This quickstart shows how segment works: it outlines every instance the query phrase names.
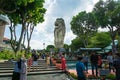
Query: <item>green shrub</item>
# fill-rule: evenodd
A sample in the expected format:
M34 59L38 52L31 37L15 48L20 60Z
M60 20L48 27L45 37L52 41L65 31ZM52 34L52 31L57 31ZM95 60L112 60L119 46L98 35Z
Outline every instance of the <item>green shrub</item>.
M77 75L73 74L75 73L70 73L70 75L72 78L77 79Z
M104 77L107 79L109 79L114 80L116 76L113 74L108 74Z
M0 52L0 59L8 59L15 58L14 52L9 50L4 50Z
M0 52L0 59L7 59L8 60L12 58L17 59L23 57L21 56L25 54L25 51L19 51L15 57L15 53L11 50L4 50ZM29 58L31 54L26 54L25 57L28 58Z

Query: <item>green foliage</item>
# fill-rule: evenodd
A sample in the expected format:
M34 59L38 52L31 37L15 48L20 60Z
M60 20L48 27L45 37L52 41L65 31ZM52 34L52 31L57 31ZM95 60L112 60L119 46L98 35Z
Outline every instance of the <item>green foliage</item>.
M104 77L107 79L115 80L115 77L117 77L113 74L108 74Z
M4 14L5 13L12 13L16 11L16 6L17 8L16 1L17 0L0 0L0 13Z
M84 45L80 39L81 38L77 37L70 42L72 42L71 45L72 51L76 50L81 47L84 47Z
M14 52L9 50L4 50L0 52L0 59L8 59L15 58Z
M106 28L110 29L109 30L113 45L112 51L114 52L112 53L116 53L117 52L116 47L114 41L117 34L117 31L118 33L120 26L119 28L120 22L119 24L120 18L120 8L119 10L120 6L120 1L118 0L105 0L107 1L100 0L99 2L95 4L93 11L93 12L95 15L98 22L99 27Z
M11 24L9 28L10 28L11 40L11 42L10 42L13 49L16 54L20 49L20 46L23 40L23 44L25 39L26 39L28 43L28 44L27 48L31 47L29 46L31 38L31 36L35 26L39 23L42 23L44 20L44 15L46 11L46 10L43 6L44 0L16 0L18 1L14 0L6 1L8 0L6 0L1 2L0 3L3 3L7 5L4 7L8 7L7 4L14 3L13 6L16 5L15 7L15 11L13 12L12 13L12 14L8 12L4 12L3 10L4 14L6 14L8 16L11 22ZM19 35L17 35L15 34L19 32L16 31L16 25L17 27L19 23L21 26L21 33L20 31ZM16 41L18 40L18 42L16 45ZM30 49L25 49L28 50ZM27 50L26 52L28 52Z
M111 40L110 36L108 32L99 32L101 33L97 33L95 36L91 37L91 41L90 39L91 42L89 46L87 47L98 47L103 48L109 45L110 45L111 41Z
M118 23L119 25L119 21L120 19L119 18L120 16L118 15L120 11L119 9L120 5L120 3L117 1L113 0L109 0L105 1L101 0L99 2L95 4L93 11L99 23L100 27L109 27L109 30L111 28L112 30L112 27L117 27Z
M85 47L87 47L89 38L94 35L94 34L97 30L98 26L97 25L96 19L93 13L86 13L86 11L83 11L78 14L79 15L73 16L72 20L70 24L71 24L71 29L75 35L77 35L78 38L79 36L81 40Z
M68 44L64 44L64 47L67 53L69 50L69 45Z
M0 54L0 59L7 59L8 60L12 58L16 59L21 58L24 54L26 58L28 58L32 55L30 54L25 54L25 51L19 51L15 57L15 55L14 51L10 50L5 50L5 49L1 51Z
M54 48L54 45L48 45L46 48L46 49L49 53L50 52L52 48L54 51L55 46Z
M72 78L77 79L77 76L73 73L68 74L72 77Z

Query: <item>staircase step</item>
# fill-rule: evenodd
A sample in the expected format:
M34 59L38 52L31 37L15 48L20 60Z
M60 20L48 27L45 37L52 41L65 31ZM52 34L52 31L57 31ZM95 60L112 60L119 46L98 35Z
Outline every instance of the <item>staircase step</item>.
M52 74L59 73L63 73L63 71L61 70L56 70L54 71L45 71L33 72L28 72L27 76L28 75L38 75L43 74L41 75L46 74ZM0 77L11 77L13 73L2 73L1 75L0 73Z
M41 69L42 68L38 69L37 68L36 72L41 71L53 71L58 70L60 69L54 68L49 68ZM0 73L8 73L13 72L13 70L9 70L11 69L7 70L0 70ZM32 68L32 70L33 70L33 69Z

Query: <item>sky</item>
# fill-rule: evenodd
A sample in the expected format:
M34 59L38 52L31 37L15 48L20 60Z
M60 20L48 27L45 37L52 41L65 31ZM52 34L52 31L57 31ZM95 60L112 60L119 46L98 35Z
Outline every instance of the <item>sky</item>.
M72 33L70 23L72 19L72 17L76 15L80 12L82 11L86 11L88 12L92 11L93 7L96 2L98 2L98 0L45 0L44 6L47 10L45 15L44 17L45 21L42 23L38 24L35 28L33 32L32 38L30 44L31 48L34 49L43 49L47 47L47 45L54 45L54 27L55 29L54 23L57 18L63 18L65 22L66 32L65 36L64 43L69 45L71 44L71 40L73 40L76 36ZM8 27L6 27L5 32L5 37L10 38L10 33ZM17 30L19 32L20 30L18 27ZM18 34L19 36L19 33L16 33ZM45 45L42 44L45 43ZM17 26L19 27L19 25Z

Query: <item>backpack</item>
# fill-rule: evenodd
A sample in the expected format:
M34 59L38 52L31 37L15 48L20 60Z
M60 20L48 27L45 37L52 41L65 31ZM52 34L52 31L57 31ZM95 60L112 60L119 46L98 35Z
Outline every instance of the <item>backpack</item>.
M33 60L36 61L37 61L38 57L38 55L36 53L33 57Z

